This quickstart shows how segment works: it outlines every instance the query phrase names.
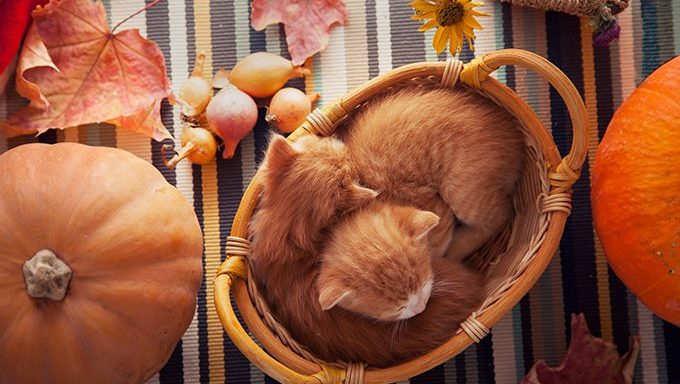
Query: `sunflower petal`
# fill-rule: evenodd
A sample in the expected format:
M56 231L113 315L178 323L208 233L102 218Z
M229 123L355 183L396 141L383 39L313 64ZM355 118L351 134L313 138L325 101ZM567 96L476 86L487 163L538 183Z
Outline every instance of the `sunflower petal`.
M469 15L464 15L463 18L463 22L467 25L473 28L475 28L481 30L483 29L483 26L473 17Z
M420 32L424 32L438 25L438 23L436 19L432 19L430 20L419 28L418 31Z
M462 46L463 33L463 29L461 25L462 24L456 24L453 29L455 32L456 36L461 43Z
M408 5L417 10L427 12L433 11L437 11L439 8L439 6L433 3L423 0L415 0Z
M437 54L441 53L446 47L448 38L451 33L450 28L446 27L439 27L436 32L433 39L433 46Z
M490 16L490 14L483 12L481 12L470 9L465 12L473 16Z
M474 51L474 48L473 41L470 35L466 34L465 36L468 43L468 45L471 51Z
M436 19L436 13L434 12L426 12L424 13L416 14L410 17L413 20L419 20L432 19Z
M458 44L459 42L457 38L455 33L451 33L449 39L449 50L451 54L452 55L456 56L455 55L458 51Z

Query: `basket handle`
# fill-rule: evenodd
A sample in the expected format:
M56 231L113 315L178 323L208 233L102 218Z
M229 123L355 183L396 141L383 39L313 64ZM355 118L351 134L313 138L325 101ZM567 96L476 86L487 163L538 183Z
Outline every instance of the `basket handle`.
M346 378L346 371L338 368L320 365L320 372L313 375L306 375L296 372L272 357L257 344L253 340L242 326L232 306L230 292L233 285L239 283L243 284L247 276L247 269L244 255L234 255L227 258L218 270L214 279L214 298L217 312L222 324L232 341L245 356L271 377L280 382L287 383L312 384L334 384L343 383Z
M579 92L571 81L560 69L543 57L534 53L518 49L505 49L485 54L474 59L469 63L465 65L459 79L464 83L478 89L484 87L483 81L493 72L503 65L510 65L521 66L534 71L543 77L555 88L566 104L571 120L573 132L573 140L569 154L565 156L554 172L550 176L552 186L562 191L567 191L579 177L581 168L588 152L588 120L587 111Z

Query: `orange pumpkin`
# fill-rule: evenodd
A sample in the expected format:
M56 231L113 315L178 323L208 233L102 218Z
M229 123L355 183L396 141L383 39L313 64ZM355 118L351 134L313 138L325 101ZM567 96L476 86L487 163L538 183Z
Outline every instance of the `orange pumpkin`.
M620 279L647 306L660 317L680 327L680 58L675 58L658 69L643 82L617 110L598 149L592 176L592 201L595 226L610 265Z
M177 342L192 320L202 273L202 234L192 207L178 190L171 186L153 166L123 150L70 143L55 144L27 144L10 150L0 157L0 383L142 383L157 372L168 359Z

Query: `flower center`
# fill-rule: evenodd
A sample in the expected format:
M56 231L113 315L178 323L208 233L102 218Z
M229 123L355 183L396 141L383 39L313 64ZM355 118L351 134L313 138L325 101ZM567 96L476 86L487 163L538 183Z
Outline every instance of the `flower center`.
M445 3L437 12L436 16L439 24L444 27L453 25L459 22L463 19L465 9L464 9L463 5L456 0L450 0Z

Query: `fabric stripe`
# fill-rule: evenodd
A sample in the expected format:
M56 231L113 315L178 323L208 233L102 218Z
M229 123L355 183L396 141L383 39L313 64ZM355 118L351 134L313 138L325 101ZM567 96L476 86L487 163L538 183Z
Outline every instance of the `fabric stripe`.
M593 335L600 335L596 274L588 184L589 174L587 159L582 171L581 179L573 186L574 209L568 220L560 247L563 277L563 293L565 304L564 318L566 333L570 338L570 314L584 312ZM580 26L578 18L550 11L546 16L549 60L556 64L568 75L579 91L583 93L582 61L579 52L580 40L573 37L580 36ZM551 90L552 117L554 129L553 135L560 152L564 154L568 152L572 137L568 115L561 99L555 91Z
M199 381L201 384L208 383L210 376L209 372L208 335L207 304L207 287L205 276L202 280L197 299L197 320L199 353ZM203 232L204 240L206 231L205 226L203 203L203 194L202 171L200 166L196 165L192 165L192 178L194 189L194 207L198 220ZM202 265L205 274L207 266L206 263L206 245L204 244L203 260Z
M488 383L495 382L494 367L494 361L492 351L492 336L487 336L477 344L476 353L477 351L477 363L478 383Z
M366 0L365 14L366 16L366 42L368 53L367 57L368 59L368 67L369 77L372 78L380 74L378 54L378 26L376 10L376 0Z
M279 28L272 26L261 32L255 31L249 27L251 9L247 4L235 3L235 21L237 53L237 57L243 57L251 52L262 51L264 50L281 55L283 37ZM257 156L261 156L268 137L269 128L264 118L267 109L260 109L258 120L252 134L248 135L241 143L242 149L241 153L243 186L244 190L254 175L260 160ZM273 379L267 376L254 365L250 364L249 374L251 383L277 383ZM247 40L241 41L244 36Z
M680 363L680 328L673 325L667 322L663 321L663 331L665 342L665 346L668 381L670 383L679 383L680 381Z
M391 33L391 23L389 15L393 6L388 0L376 0L375 3L376 27L377 34L378 64L378 73L381 74L386 72L393 68L392 56Z
M521 355L521 350L515 350L519 347L515 347L515 335L513 323L514 321L513 310L509 314L503 317L495 326L491 334L492 340L494 369L495 382L505 383L516 382L518 375L516 368L516 354ZM450 374L447 371L447 376Z
M636 75L640 66L636 53L640 51L634 42L636 37L633 19L634 12L637 7L638 2L633 2L630 7L629 11L621 13L618 19L622 29L621 36L617 45L619 55L618 60L618 65L613 68L619 75L620 79L620 87L616 93L617 99L615 105L620 104L634 89L636 85Z
M170 49L172 61L172 80L173 92L178 93L182 83L190 76L189 63L193 63L193 58L189 57L188 50L186 5L184 1L168 2L168 10ZM197 310L189 327L182 339L182 381L196 383L200 381L198 322ZM196 204L193 198L193 180L191 162L182 160L175 169L177 187L192 205ZM179 112L175 111L173 115L173 121L175 141L175 146L180 148L183 127L179 117ZM168 377L168 381L177 380L178 375L174 377ZM189 18L193 17L193 12L189 14Z
M414 32L417 28L415 23L408 18L413 14L412 8L408 7L409 0L390 1L390 29L392 53L392 63L393 67L398 67L406 64L425 60L425 49L423 39Z
M680 51L680 6L676 1L675 3L671 2L672 26L673 33L674 53L677 55Z
M636 315L632 322L636 329L631 328L631 331L640 336L640 361L636 367L641 369L635 374L646 383L655 383L660 382L656 368L658 365L657 361L655 340L654 333L654 315L645 307L639 304L636 297L629 295L629 309L634 309ZM631 302L635 303L634 306Z
M666 356L666 352L667 350L665 346L666 342L663 327L663 321L659 318L653 315L652 320L654 324L654 336L656 347L657 369L658 374L659 378L659 382L664 383L670 383L668 376L667 369L668 371Z
M661 64L672 58L674 54L673 25L673 12L671 6L672 0L651 0L656 6L656 20L658 31L669 31L665 33L658 33L657 37L659 48L659 58Z
M224 261L225 255L226 240L231 227L231 222L243 190L243 183L241 175L241 154L244 148L240 144L232 159L225 160L218 155L216 161L217 175L217 192L219 215L219 262ZM237 61L234 4L230 2L224 3L210 2L210 11L211 48L213 53L211 73L215 72L220 68L232 68ZM250 366L248 360L243 357L228 337L223 336L223 345L225 377L227 382L244 382L249 381ZM214 276L211 272L210 277Z
M348 20L351 20L344 29L345 33L345 58L347 78L347 88L351 90L369 80L367 47L366 26L366 10L363 6L364 0L347 0L346 5L348 12Z
M525 353L523 361L532 364L534 360L543 359L550 363L559 363L552 357L562 355L566 349L566 344L563 338L564 328L561 320L563 308L561 300L554 299L561 296L561 275L559 267L559 251L554 258L529 294L526 299L520 303L522 318L522 329L527 335L531 335L530 342L524 349ZM547 52L547 42L545 34L545 12L537 10L529 10L515 13L513 8L512 18L513 46L541 54L545 56ZM517 92L533 109L546 127L550 126L549 86L544 79L532 71L514 67L515 88Z
M215 163L210 163L202 167L202 178L204 222L205 259L206 299L207 339L209 382L224 382L225 378L224 339L224 331L215 311L214 302L214 287L212 283L212 279L221 263L221 250L220 225L217 180L217 167ZM204 69L205 73L213 73L213 66L211 30L211 19L209 3L194 2L194 11L196 42L196 50L205 52L206 56Z
M641 13L641 17L644 24L643 28L642 43L642 52L643 56L642 69L642 79L646 78L659 64L659 52L658 29L656 22L657 12L656 14L657 2L655 1L640 1Z
M514 45L513 39L512 24L513 7L508 3L502 3L502 17L499 18L502 20L502 28L503 48L512 48ZM502 79L508 87L515 89L515 70L514 66L505 66L499 74L499 79Z
M160 3L145 12L147 29L147 37L155 41L159 47L164 56L168 77L171 81L173 80L172 61L170 50L169 16L168 3ZM165 366L158 372L158 379L162 384L173 380L173 378L183 378L182 342L180 340ZM160 153L161 144L152 140L151 142L152 152L152 164L161 171L167 181L172 185L176 185L176 178L175 171L164 166ZM174 134L173 109L165 100L161 107L161 114L162 122L171 134Z
M600 129L598 122L606 123L610 120L605 117L611 111L611 97L597 98L601 95L611 95L611 89L608 72L609 54L607 50L596 48L594 53L591 42L592 36L592 30L589 26L587 21L584 17L581 21L581 42L583 62L584 90L584 100L589 116L590 134L588 155L590 159L594 159L600 136ZM594 245L596 265L598 294L600 298L599 303L601 335L608 340L612 340L611 315L609 293L609 276L608 265L596 234L594 233ZM596 68L605 72L598 72L596 77ZM592 172L592 161L589 168Z
M476 33L475 46L475 55L478 56L490 51L495 50L502 46L497 39L498 27L497 20L502 19L501 17L502 9L499 3L488 1L478 8L482 12L486 12L492 16L486 17L481 17L477 20L484 28ZM431 46L432 40L429 40Z
M323 90L320 101L321 105L333 102L348 92L347 78L345 56L345 28L335 28L330 34L328 46L325 50L318 54L318 61L319 66L315 68L315 79L318 79L323 86Z

